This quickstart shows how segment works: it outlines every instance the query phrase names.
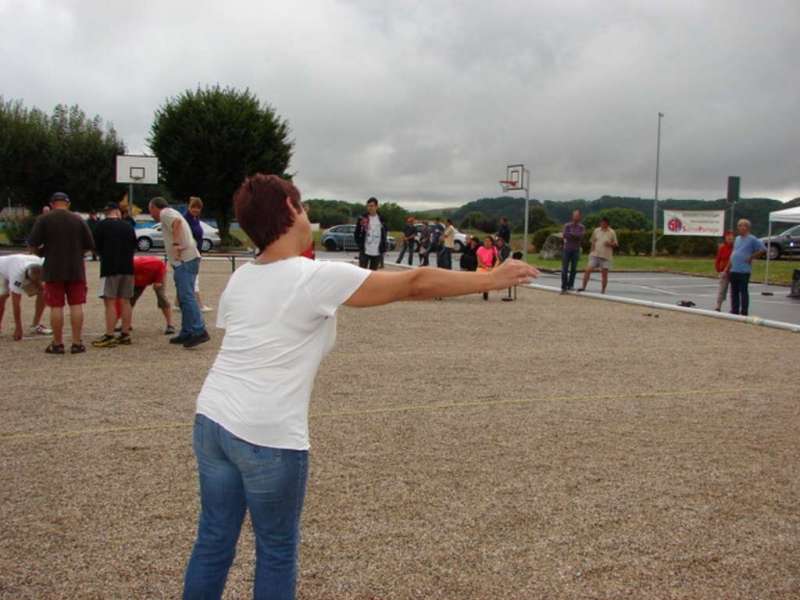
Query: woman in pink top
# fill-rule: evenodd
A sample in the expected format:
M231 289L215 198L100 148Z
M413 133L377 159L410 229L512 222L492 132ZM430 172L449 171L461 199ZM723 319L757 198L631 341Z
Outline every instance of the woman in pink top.
M484 241L484 245L477 250L478 268L477 267L478 272L490 272L498 261L498 252L494 244L494 240L492 236L487 236ZM483 299L488 301L488 292L483 292Z

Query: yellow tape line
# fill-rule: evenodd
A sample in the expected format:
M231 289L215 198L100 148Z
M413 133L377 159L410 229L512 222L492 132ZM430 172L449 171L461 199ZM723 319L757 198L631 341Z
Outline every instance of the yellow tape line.
M476 408L507 405L519 405L540 402L587 400L597 401L642 398L653 398L673 396L723 395L727 394L756 392L762 393L766 390L752 390L740 389L706 390L682 390L647 392L628 394L554 396L537 398L457 402L425 405L405 405L311 414L310 418L328 418L358 416L374 414L440 410L463 408ZM48 432L35 432L0 434L0 442L48 437L56 437L61 438L92 434L107 434L187 428L193 426L192 422L165 422L150 425L114 427Z

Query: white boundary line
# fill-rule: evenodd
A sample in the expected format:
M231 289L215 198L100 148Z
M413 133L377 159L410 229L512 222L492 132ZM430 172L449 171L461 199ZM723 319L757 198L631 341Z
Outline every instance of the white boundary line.
M761 317L736 315L704 309L685 307L657 302L616 296L605 295L592 292L583 292L577 293L571 292L570 295L635 305L661 310L669 310L689 314L764 326L800 333L800 325L796 324L760 318ZM522 287L560 293L560 288L536 284L527 284Z
M647 307L660 310L668 310L688 314L769 327L788 331L800 334L800 325L796 324L766 319L754 316L743 316L703 309L684 307L652 301L642 300L618 296L613 296L589 292L576 293L572 292L569 295ZM560 293L561 288L532 283L519 286L539 290ZM413 269L418 267L393 263L392 266Z

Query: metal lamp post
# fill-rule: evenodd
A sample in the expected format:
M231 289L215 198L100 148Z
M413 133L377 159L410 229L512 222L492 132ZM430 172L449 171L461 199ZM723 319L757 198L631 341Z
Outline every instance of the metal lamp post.
M653 208L653 220L652 243L652 256L656 257L657 220L657 210L659 183L660 161L660 147L661 125L661 120L664 116L664 113L658 112L657 143L656 168L655 181L655 190Z

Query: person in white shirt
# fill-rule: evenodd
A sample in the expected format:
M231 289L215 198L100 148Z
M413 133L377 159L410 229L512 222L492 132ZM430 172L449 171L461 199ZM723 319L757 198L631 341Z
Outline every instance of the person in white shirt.
M21 302L23 294L36 297L34 315L30 331L33 335L49 335L53 331L41 325L41 320L45 306L42 278L44 259L33 255L21 254L15 254L0 257L0 328L7 300L11 297L14 322L14 330L13 337L17 342L23 338L23 331L21 311Z
M198 396L193 441L198 467L201 505L197 537L185 575L184 598L221 598L245 514L249 510L256 537L255 597L294 598L300 518L306 488L309 443L308 410L314 379L322 359L333 347L336 334L336 314L339 306L370 307L402 300L420 300L503 289L528 281L539 274L535 268L513 259L486 273L471 273L425 268L398 272L370 271L345 262L312 261L301 256L311 242L311 226L295 186L277 176L258 174L246 179L234 196L236 219L260 252L254 262L235 270L222 294L216 324L226 330L221 347Z
M173 344L181 344L188 349L210 340L195 292L195 283L199 271L200 255L188 223L178 211L168 207L167 201L160 197L156 197L149 202L149 212L154 219L162 224L162 234L168 259L173 268L174 281L181 311L181 329L178 335L168 340Z
M354 234L355 240L359 247L359 267L374 270L381 268L383 255L387 249L387 227L382 216L378 210L378 200L372 196L367 202L367 211L357 222Z

